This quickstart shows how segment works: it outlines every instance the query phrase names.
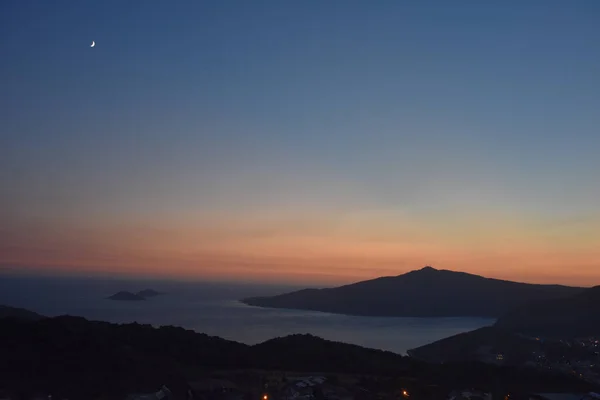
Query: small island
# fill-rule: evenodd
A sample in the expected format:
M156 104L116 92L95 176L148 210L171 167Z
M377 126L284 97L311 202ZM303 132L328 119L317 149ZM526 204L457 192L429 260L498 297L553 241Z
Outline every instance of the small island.
M152 289L148 288L135 293L128 291L121 291L107 298L111 300L124 301L138 301L145 300L149 298L165 294Z
M122 301L141 301L146 300L146 298L137 294L131 292L125 291L121 291L107 298L111 300Z

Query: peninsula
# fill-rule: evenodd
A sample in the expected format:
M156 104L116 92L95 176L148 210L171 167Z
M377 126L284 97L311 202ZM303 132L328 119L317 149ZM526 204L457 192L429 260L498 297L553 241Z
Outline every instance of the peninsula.
M254 297L241 300L244 304L262 307L296 309L362 316L414 317L478 317L497 318L516 307L533 302L564 298L581 293L583 288L554 285L529 284L486 278L482 276L446 270L437 270L430 266L398 276L384 277L333 288L321 289L307 289L269 297Z

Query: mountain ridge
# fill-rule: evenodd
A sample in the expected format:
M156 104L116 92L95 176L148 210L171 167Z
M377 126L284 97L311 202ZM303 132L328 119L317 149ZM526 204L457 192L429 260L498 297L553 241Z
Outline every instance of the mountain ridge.
M516 282L485 277L468 273L436 269L428 266L401 275L382 277L332 288L318 289L305 289L273 296L244 298L241 302L248 305L261 307L297 309L363 316L416 317L487 317L498 318L506 312L522 304L534 301L565 297L579 293L585 289L560 285L544 285Z

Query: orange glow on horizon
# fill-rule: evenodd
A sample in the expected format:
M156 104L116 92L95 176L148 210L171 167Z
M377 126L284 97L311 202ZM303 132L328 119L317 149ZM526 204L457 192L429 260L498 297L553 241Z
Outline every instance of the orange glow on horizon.
M383 276L398 275L426 265L515 281L591 286L600 285L600 235L595 228L600 219L591 217L583 223L557 225L530 218L499 215L430 215L420 218L399 213L379 212L348 216L321 215L302 220L268 215L263 219L256 217L185 221L181 218L142 224L108 222L85 226L58 226L50 223L13 229L9 235L1 231L4 247L0 248L0 264L25 271L35 269L49 272L130 275L154 277L215 280L231 280L329 285L343 284Z

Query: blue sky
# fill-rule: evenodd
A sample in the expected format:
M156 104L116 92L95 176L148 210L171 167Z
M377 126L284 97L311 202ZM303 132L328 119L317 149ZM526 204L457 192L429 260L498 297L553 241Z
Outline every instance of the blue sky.
M19 1L9 0L0 4L0 131L1 139L0 176L4 235L17 246L32 246L15 234L44 223L74 228L118 230L124 224L158 228L202 215L248 217L266 212L276 213L281 221L342 213L399 212L412 215L419 226L419 215L470 213L535 216L546 222L595 218L600 212L600 131L600 4L595 1L419 1L411 2L389 1Z

